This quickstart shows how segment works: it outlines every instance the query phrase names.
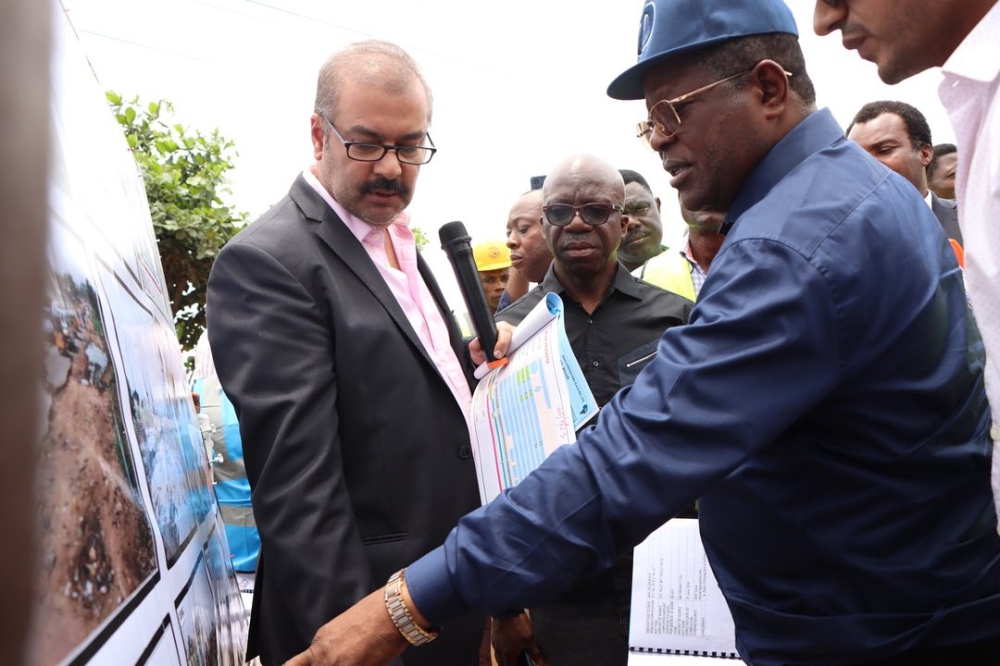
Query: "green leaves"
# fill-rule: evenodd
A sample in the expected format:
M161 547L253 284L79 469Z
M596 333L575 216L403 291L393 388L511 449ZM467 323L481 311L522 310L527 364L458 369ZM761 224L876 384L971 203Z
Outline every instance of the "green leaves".
M142 173L179 339L185 349L193 349L204 327L204 305L206 285L212 262L220 249L245 224L246 214L233 211L222 203L222 195L229 193L226 174L233 166L234 144L215 131L208 135L189 130L181 123L168 124L161 117L161 113L173 113L172 104L162 100L140 106L138 97L126 101L114 91L107 91L106 97L124 133Z

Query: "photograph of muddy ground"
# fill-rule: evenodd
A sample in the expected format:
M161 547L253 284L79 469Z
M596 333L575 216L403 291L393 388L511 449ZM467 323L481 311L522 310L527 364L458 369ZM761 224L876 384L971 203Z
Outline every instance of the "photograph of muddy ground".
M197 564L189 584L182 592L176 606L183 646L186 652L186 662L188 666L217 666L220 662L216 634L216 604L206 566L206 561L203 555L198 558Z
M45 322L46 372L44 384L47 412L39 454L37 522L39 526L38 605L29 664L54 665L81 644L147 582L146 590L154 584L157 569L151 525L142 505L136 468L125 434L113 371L95 291L88 276L80 242L59 224L53 224L50 244L52 271Z
M210 484L210 470L181 363L176 337L171 325L164 323L143 306L119 278L104 266L99 265L99 278L108 302L108 318L113 321L116 338L114 353L120 356L125 371L124 380L128 398L127 412L131 416L157 526L162 537L168 567L173 566L201 523L207 516L214 499Z

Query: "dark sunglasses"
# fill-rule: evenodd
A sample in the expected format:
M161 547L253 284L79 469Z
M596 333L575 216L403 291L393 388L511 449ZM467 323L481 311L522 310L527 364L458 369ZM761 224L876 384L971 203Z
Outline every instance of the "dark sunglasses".
M566 204L554 204L543 206L543 212L546 219L552 226L565 226L571 223L574 217L579 214L584 223L593 226L598 226L606 223L613 212L623 212L623 205L617 205L597 203L589 203L578 206Z

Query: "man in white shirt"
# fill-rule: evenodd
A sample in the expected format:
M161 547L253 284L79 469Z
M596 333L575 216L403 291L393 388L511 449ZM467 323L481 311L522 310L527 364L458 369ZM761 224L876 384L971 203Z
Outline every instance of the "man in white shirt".
M813 29L822 36L840 29L845 48L858 50L860 57L877 63L880 78L891 85L931 67L941 66L944 77L938 92L954 128L959 157L956 189L966 253L966 284L987 353L985 377L993 415L992 441L1000 440L1000 287L1000 172L1000 3L996 0L966 0L960 3L940 0L816 0ZM1000 459L994 446L992 481L995 501L1000 494Z

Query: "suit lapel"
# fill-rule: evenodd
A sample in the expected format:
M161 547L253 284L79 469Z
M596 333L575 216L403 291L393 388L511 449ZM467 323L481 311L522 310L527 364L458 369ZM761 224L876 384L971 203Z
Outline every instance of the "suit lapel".
M950 238L961 240L962 236L958 220L958 212L956 207L945 205L938 196L931 191L931 205L932 211L938 219L946 234Z
M300 175L292 185L289 195L307 218L317 223L315 233L346 266L353 272L390 316L402 332L430 365L440 375L436 365L420 340L395 297L365 249L339 217Z
M471 388L475 386L474 369L469 361L466 346L452 310L447 306L447 302L429 267L418 250L417 256L418 270L430 292L445 322L449 335L451 345L465 373Z

